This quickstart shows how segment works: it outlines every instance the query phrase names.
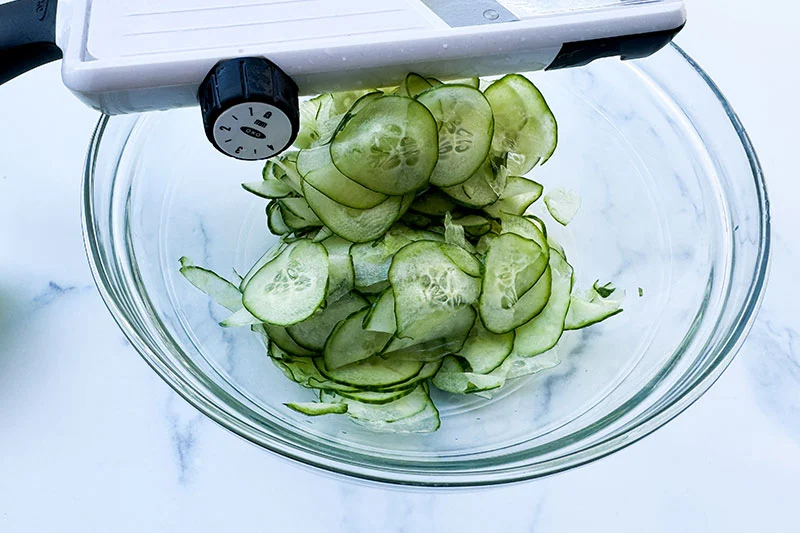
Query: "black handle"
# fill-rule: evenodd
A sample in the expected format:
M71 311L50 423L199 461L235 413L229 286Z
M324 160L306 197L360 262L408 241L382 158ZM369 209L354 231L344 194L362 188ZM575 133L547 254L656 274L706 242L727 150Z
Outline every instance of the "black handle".
M17 0L12 2L0 5L0 85L32 69L62 57L62 53L55 43L56 9L58 0Z

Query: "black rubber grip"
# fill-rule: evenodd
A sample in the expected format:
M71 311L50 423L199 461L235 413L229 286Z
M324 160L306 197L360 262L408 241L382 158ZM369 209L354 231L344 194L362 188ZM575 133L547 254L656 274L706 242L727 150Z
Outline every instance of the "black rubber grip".
M554 61L546 70L585 66L597 59L612 57L620 57L624 60L643 58L653 54L670 43L675 36L683 29L683 25L674 29L641 34L566 43L563 47Z
M62 53L55 43L56 12L57 0L18 0L0 5L0 85L30 70L42 65L62 58Z

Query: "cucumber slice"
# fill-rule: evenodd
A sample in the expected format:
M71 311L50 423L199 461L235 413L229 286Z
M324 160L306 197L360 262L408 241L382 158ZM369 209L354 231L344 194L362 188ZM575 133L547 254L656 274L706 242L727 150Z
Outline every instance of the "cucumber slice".
M354 115L361 111L372 100L384 95L384 92L380 90L374 90L363 95L354 101L347 111L347 115Z
M564 330L565 322L570 303L573 269L562 255L556 251L550 254L549 264L552 274L552 287L550 297L545 307L539 315L517 329L513 351L514 355L524 357L532 357L552 349L560 339Z
M387 280L365 287L358 287L359 292L365 295L368 299L372 298L374 303L381 294L390 287L388 280Z
M461 226L464 227L466 233L474 237L479 237L491 231L491 221L483 216L470 214L456 217L453 218L452 222Z
M396 323L394 295L390 287L383 292L376 302L373 304L372 308L364 318L364 329L368 331L394 334L397 328Z
M397 95L414 98L418 95L430 89L436 85L441 84L441 82L433 83L424 77L414 73L409 73L398 88Z
M427 362L440 361L443 356L459 352L463 347L469 333L477 319L477 314L472 306L460 308L452 313L450 319L444 323L431 323L427 329L420 325L417 337L401 337L396 335L384 350L383 357L389 359L393 358Z
M351 364L363 361L381 352L392 337L391 333L375 332L364 329L364 320L370 309L364 309L351 315L336 326L324 346L324 362L325 368L334 371Z
M348 408L348 412L351 417L365 421L392 422L418 414L425 408L428 398L427 394L422 386L418 385L412 392L395 401L380 405L370 404L349 398L334 392L324 392L320 394L321 401L328 403L336 402L345 404Z
M349 392L337 391L337 394L343 398L357 401L361 403L377 405L384 405L398 400L414 392L416 388L413 386L409 388L386 392L370 391Z
M279 209L281 216L281 218L292 233L301 233L312 230L320 226L309 222L295 215L281 206L279 204ZM293 239L297 237L290 237Z
M302 414L309 416L317 416L333 414L343 414L347 413L348 405L344 403L301 402L284 403L284 405L287 407Z
M430 184L442 187L449 187L465 182L476 172L489 154L494 130L494 119L492 109L485 96L478 90L468 86L452 85L439 85L419 95L416 99L428 108L435 118L439 133L439 154L438 161L430 178Z
M415 383L420 383L427 387L427 380L431 379L436 374L440 368L442 363L440 359L436 361L428 362L424 364L418 375L409 380L405 385L400 385L393 387L395 389Z
M301 102L299 107L300 113L300 127L296 140L295 138L294 146L301 149L308 149L315 145L319 140L319 133L317 130L316 117L320 107L322 96L318 96Z
M424 409L415 415L396 421L388 423L376 422L365 422L358 419L354 419L355 422L377 432L386 432L398 434L416 434L431 433L436 431L441 427L440 416L433 402L429 399Z
M400 218L400 222L408 226L419 229L427 229L433 224L433 220L427 216L415 213L409 211Z
M261 321L278 326L289 326L303 321L310 317L323 303L327 288L329 263L327 253L323 245L305 240L301 240L288 247L276 258L261 268L246 285L243 294L243 304L246 309Z
M417 342L423 342L443 335L442 328L450 323L455 312L476 302L480 294L481 282L479 278L473 277L461 270L444 251L454 252L451 245L426 241L418 241L405 247L395 255L389 273L389 279L394 293L398 336L411 338Z
M315 170L332 164L329 145L322 145L311 149L301 150L298 155L297 164L297 170L301 177L305 177L311 172Z
M249 283L252 279L261 269L263 267L283 253L288 246L285 242L281 241L279 245L274 246L267 251L251 268L247 273L239 286L239 290L243 293Z
M289 363L295 361L303 361L303 358L295 359L292 355L281 350L279 346L267 339L267 355L274 361L280 361L284 363ZM250 327L252 328L257 328L258 324ZM313 363L310 358L308 360Z
M592 290L596 292L601 298L609 298L616 291L616 287L610 281L604 285L600 285L599 279L592 285Z
M274 174L291 188L295 193L300 194L301 190L301 182L302 178L300 174L297 170L297 162L298 152L292 152L283 154L270 160L273 164Z
M452 80L447 82L448 85L465 85L476 89L480 89L481 80L477 76L472 78L468 78Z
M477 238L481 237L485 235L491 231L491 226L486 226L484 227L477 227L473 229L465 228L468 234L473 238ZM476 245L476 252L478 251Z
M439 217L444 217L447 213L455 210L458 206L451 198L446 195L434 190L426 193L416 198L411 207L410 210L421 214Z
M468 365L465 364L464 360L456 356L452 355L447 357L442 361L442 365L437 373L450 372L465 372L469 370Z
M417 338L426 339L418 342L416 338L405 338L395 337L384 350L382 357L389 359L428 362L440 361L443 357L461 350L470 331L477 318L477 314L471 306L461 308L453 312L449 321L443 324L434 325L428 331L420 332Z
M513 176L508 178L506 188L499 200L494 203L484 207L483 210L492 217L500 218L502 212L503 213L520 216L524 214L530 206L540 198L543 192L543 186L535 181L519 177Z
M268 339L276 345L282 350L292 356L301 357L319 357L319 353L309 350L298 344L294 340L288 333L284 327L269 325L271 324L263 324L262 328Z
M480 383L485 386L491 384L492 379L499 381L503 385L509 380L529 376L558 366L561 362L555 349L533 357L522 357L512 353L498 368L486 375L479 375L489 379ZM482 390L476 389L468 391L476 395L490 400L500 387L487 387ZM446 376L456 381L466 378L474 381L481 378L469 379L476 375L465 371L466 377ZM458 372L456 368L448 369L454 373Z
M558 188L547 194L544 199L545 204L548 211L553 218L563 226L567 226L575 216L580 208L581 204L581 200L579 196L573 192L562 188Z
M362 90L354 91L330 93L321 103L320 110L317 115L317 126L320 136L319 145L328 144L335 133L350 116L354 113L354 109L361 102L369 97L382 94Z
M475 250L471 243L468 242L466 238L466 234L463 226L454 223L451 214L447 213L444 222L445 233L444 234L446 243L457 247L468 252L474 252ZM478 274L470 274L473 275L480 275L480 271L478 269Z
M549 260L550 250L550 244L542 230L536 222L526 217L521 217L505 214L501 214L501 234L514 234L535 242L541 249L544 256L543 260L546 264Z
M366 288L387 281L390 266L394 255L401 249L410 243L425 240L442 242L443 238L437 234L422 230L415 230L402 225L394 225L380 240L373 242L353 245L351 252L355 274L355 284L362 292Z
M527 322L540 313L545 306L550 296L551 284L551 273L541 248L537 243L512 233L502 235L493 241L486 254L485 265L486 272L480 300L480 314L486 329L497 334L506 333Z
M354 106L364 98L382 94L378 91L370 90L357 90L353 91L343 91L330 93L331 98L324 103L317 119L327 119L333 117L342 115L349 112L354 112Z
M286 330L290 337L298 344L309 350L316 352L322 352L328 340L338 323L360 310L365 308L365 314L368 310L369 303L366 299L356 293L349 294L319 310L312 316L304 321L289 327Z
M319 390L328 390L350 392L359 392L360 389L347 385L331 381L320 373L315 362L321 358L294 358L282 352L279 348L275 348L274 343L270 345L270 355L274 364L280 369L289 380L293 381L306 388L311 388Z
M466 311L459 311L456 316L460 324L459 328L450 326L453 331L448 338L435 336L447 333L435 333L430 340L419 342L412 338L395 336L381 355L385 358L394 358L428 362L440 361L442 357L460 350L477 315Z
M437 431L441 426L439 413L433 402L429 400L425 407L420 413L394 422L370 421L365 421L355 418L351 419L356 423L366 427L374 432L380 432L398 434L418 434L431 433Z
M395 392L405 390L409 388L413 388L418 384L424 384L435 375L441 367L442 362L440 359L435 361L425 363L419 373L410 379L398 384L381 387L369 387L369 391L374 392ZM327 386L327 390L334 390L338 391L347 389L348 385L338 384L339 388ZM365 392L364 387L354 388L352 388L360 392Z
M373 191L350 179L339 171L331 162L330 164L310 171L304 178L310 185L331 199L345 206L358 209L369 209L387 200L388 196Z
M377 355L372 357L334 370L326 368L323 360L319 359L314 360L317 368L322 375L331 380L343 384L358 387L364 390L380 390L395 385L399 385L407 382L419 374L424 365L420 362L399 360L395 361L386 360Z
M527 78L517 74L510 74L495 82L484 93L493 110L495 119L495 133L491 149L498 155L509 154L508 167L512 174L521 176L527 173L540 162L544 164L553 154L557 145L557 123L542 94Z
M284 199L278 200L284 214L288 211L292 214L302 219L311 225L318 226L322 225L322 222L310 207L307 201L303 198L286 198Z
M288 228L293 231L309 230L321 226L322 224L316 216L315 214L312 220L298 215L293 211L287 208L284 204L284 200L279 200L277 203L280 213L280 218ZM279 220L277 219L272 222L276 225L276 229L280 229ZM288 200L305 200L298 198L289 198ZM298 207L303 204L298 203L295 207Z
M350 120L368 104L372 100L384 95L383 91L376 91L365 94L354 102L347 112L343 114L335 128L329 131L326 131L326 143L329 144L335 134ZM332 121L330 125L334 125Z
M312 209L326 225L337 235L355 243L371 241L383 235L402 214L402 209L403 198L398 196L390 196L385 201L370 209L362 210L345 206L331 199L304 181L303 188L305 197Z
M292 193L292 189L283 182L276 180L263 180L258 182L243 183L242 186L245 190L253 194L262 198L269 199L283 198L288 196Z
M432 380L432 384L439 389L443 391L455 394L464 394L482 392L493 390L502 387L505 383L505 379L503 376L479 374L470 372L466 372L448 365L444 364L441 369Z
M260 320L252 315L248 310L242 308L231 315L218 324L225 328L231 328L249 326L261 324Z
M180 272L191 284L211 297L213 301L231 311L236 312L242 309L242 295L240 291L236 286L210 270L195 266L191 260L183 256L180 260L181 267Z
M497 246L497 254L492 254L496 257L508 250L509 246L513 247L515 243L524 246L529 246L528 250L534 254L538 253L538 255L526 255L526 258L532 261L525 263L514 263L509 270L504 271L511 274L513 282L513 289L514 293L520 296L528 292L540 278L548 267L549 255L537 242L531 239L526 239L514 233L504 233L494 242L494 246ZM526 245L521 244L524 241L528 241ZM523 261L522 255L518 260ZM506 246L506 250L502 249Z
M311 238L312 242L319 243L323 242L325 240L334 236L333 232L327 227L323 226L311 237L310 235L307 237Z
M551 350L535 357L523 357L513 354L508 357L499 368L490 373L489 376L500 378L505 382L512 379L516 379L529 376L540 372L554 368L561 363L556 350ZM491 400L496 389L482 391L476 391L474 395L486 398Z
M329 263L329 276L328 289L326 300L329 304L336 301L345 296L353 289L355 276L352 260L350 254L350 250L352 243L337 236L331 236L321 241L328 253Z
M288 226L285 222L279 204L273 202L268 205L266 210L267 216L267 224L268 228L272 234L282 236L287 235L293 232L293 229Z
M483 269L481 263L476 257L464 248L474 249L471 244L466 243L466 247L456 246L445 246L441 248L444 253L457 267L470 276L477 278L482 277Z
M413 202L415 198L415 193L409 193L402 196L401 198L400 215L398 219L408 211Z
M339 126L346 117L345 113L336 114L332 108L332 98L326 98L323 102L319 113L316 127L319 134L319 139L315 147L328 145Z
M575 330L584 328L603 321L616 315L624 310L621 308L622 302L619 300L601 297L595 290L590 290L584 295L579 294L571 296L569 310L567 314L565 325L565 330Z
M561 362L555 349L551 350L534 357L524 357L513 355L508 358L495 373L504 375L506 379L515 379L528 376L558 366Z
M412 99L394 96L383 96L372 100L337 132L331 144L331 157L337 168L349 178L374 191L390 195L401 195L422 189L427 185L438 158L438 137L435 119L424 106Z
M427 380L434 376L440 367L440 363L426 364L417 376L403 384L382 390L366 391L328 380L319 373L312 359L302 359L298 360L277 358L272 360L290 380L294 381L307 388L315 388L320 390L320 397L323 403L344 403L349 406L356 402L367 405L358 406L368 411L370 405L386 405L402 399L414 393L420 386L424 390L424 385L417 385L423 380ZM404 409L402 415L416 411L415 416L420 412L410 406L394 405L390 413L398 412L398 407ZM363 413L362 419L380 418ZM395 415L388 417L395 419ZM438 427L437 423L431 426Z
M261 321L243 308L230 315L219 323L220 326L224 328L233 328L249 326L254 327L263 323Z
M334 402L338 401L346 404L348 408L347 414L357 423L365 426L374 431L397 433L419 433L435 431L440 426L439 415L425 388L420 385L409 394L393 402L381 405L375 405L350 399L334 393L323 393L320 398L327 402Z
M464 183L450 187L443 188L442 191L458 202L468 207L481 208L496 202L504 191L506 187L508 176L508 172L504 165L492 161L492 158L487 158L473 175Z
M528 178L516 176L509 177L506 190L502 197L503 198L511 198L515 196L522 195L533 197L535 202L543 194L544 186L534 180Z
M359 91L326 93L300 103L300 130L294 144L298 149L309 149L328 143L332 134L349 109L361 98L366 95L367 91Z
M481 237L485 235L491 231L491 225L486 226L478 227L470 229L471 228L465 228L468 234L473 238L477 238ZM476 247L476 253L478 250L476 245Z
M262 181L267 182L277 189L283 186L288 187L290 192L298 192L294 187L294 183L288 174L290 172L296 173L296 163L289 158L292 153L296 156L297 152L288 152L276 158L270 159L265 165L262 171Z
M515 335L513 331L500 335L492 333L484 327L479 319L474 325L462 348L456 354L468 362L473 373L480 374L487 374L499 367L511 353L515 343Z
M478 254L484 255L493 242L500 235L491 231L490 232L482 236L479 240L476 246L476 250Z

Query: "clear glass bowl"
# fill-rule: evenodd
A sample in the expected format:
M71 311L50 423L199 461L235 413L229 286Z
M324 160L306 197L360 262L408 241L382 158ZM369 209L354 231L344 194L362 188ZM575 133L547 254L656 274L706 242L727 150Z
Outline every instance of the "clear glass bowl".
M478 486L517 481L551 474L600 458L650 433L689 406L718 378L735 354L754 317L765 284L769 246L768 202L758 161L741 123L707 75L674 45L651 58L637 62L601 61L586 68L530 75L548 99L560 123L561 143L553 160L532 174L548 187L564 186L582 194L583 207L568 229L557 230L584 287L598 279L611 280L627 292L624 313L594 328L567 334L561 342L559 367L513 383L493 400L437 395L443 428L431 435L375 435L342 417L307 418L283 407L283 402L311 400L313 393L288 381L266 356L262 343L248 330L222 330L217 324L226 314L180 277L178 259L184 255L219 272L245 271L275 239L265 228L264 202L242 191L239 182L258 180L262 165L237 162L216 153L205 140L196 109L101 119L93 140L85 175L85 235L94 276L109 308L134 346L163 379L197 408L227 428L262 447L305 464L363 479L418 486Z

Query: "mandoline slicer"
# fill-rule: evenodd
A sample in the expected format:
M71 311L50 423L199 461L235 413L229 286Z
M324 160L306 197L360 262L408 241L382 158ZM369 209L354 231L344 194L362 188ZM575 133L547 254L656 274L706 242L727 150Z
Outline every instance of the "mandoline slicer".
M449 79L579 66L603 57L641 58L664 47L686 22L684 0L59 0L19 0L0 5L0 84L38 65L63 57L63 83L85 103L109 115L200 105L209 139L225 154L244 159L253 158L219 146L215 132L238 114L247 114L248 126L235 130L244 145L261 147L258 159L270 157L288 147L297 132L298 96L329 91L396 85L408 71Z

